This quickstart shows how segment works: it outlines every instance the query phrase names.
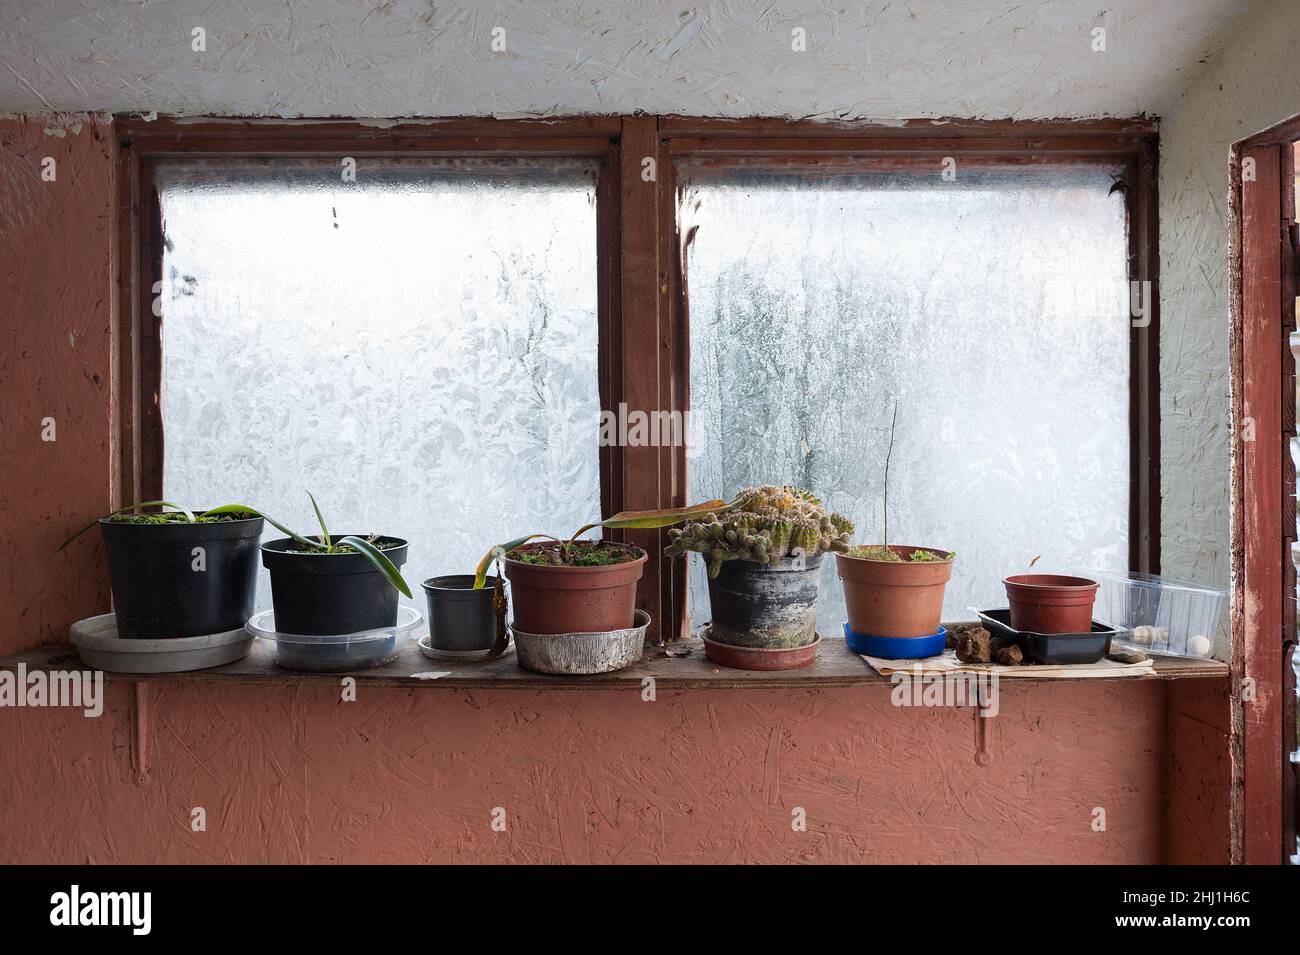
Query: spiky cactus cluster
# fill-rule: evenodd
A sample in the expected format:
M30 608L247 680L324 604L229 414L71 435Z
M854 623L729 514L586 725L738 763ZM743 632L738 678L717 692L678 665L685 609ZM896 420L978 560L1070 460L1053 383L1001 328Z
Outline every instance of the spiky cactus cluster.
M712 513L705 518L668 531L670 542L665 551L670 557L694 551L709 560L709 575L716 578L724 561L736 559L774 565L800 549L806 559L825 551L844 551L849 548L854 527L850 519L838 513L827 513L820 500L810 493L795 487L762 486L741 490L737 507L722 514Z

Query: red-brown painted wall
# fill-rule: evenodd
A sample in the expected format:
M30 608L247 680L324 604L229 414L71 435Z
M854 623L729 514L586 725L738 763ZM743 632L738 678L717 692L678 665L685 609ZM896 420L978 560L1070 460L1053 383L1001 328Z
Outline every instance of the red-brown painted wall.
M363 688L356 703L323 688L152 685L149 781L137 784L131 766L130 683L113 682L102 718L56 709L0 709L0 862L499 861L701 862L862 861L971 862L1143 862L1227 859L1226 789L1217 796L1226 756L1226 681L1212 681L1190 696L1156 681L1002 686L1001 713L987 724L989 765L977 765L975 717L970 709L897 709L885 688L662 692L653 704L623 691L466 691ZM4 266L0 425L0 592L5 602L0 652L65 639L70 622L109 607L99 543L91 536L68 554L53 553L70 528L105 511L109 502L110 232L111 163L107 127L87 121L62 137L45 134L41 121L0 120L0 245ZM40 182L41 157L58 161L55 183ZM41 418L55 417L57 441L41 442ZM191 811L207 811L207 832L191 831ZM807 812L807 832L790 828L796 806ZM506 810L506 832L489 825L496 806ZM1097 807L1106 810L1106 831L1092 828Z
M131 780L129 684L112 685L110 707L99 720L56 709L10 711L0 725L0 742L13 771L0 775L0 860L7 862L425 862L1152 862L1161 859L1164 684L1080 683L1050 689L1002 686L1002 712L990 722L988 767L976 765L974 716L970 708L900 709L890 705L888 688L661 692L656 702L642 702L638 691L463 691L362 688L357 702L341 702L333 689L153 685L150 781L141 787ZM189 828L194 807L207 810L207 832ZM807 832L790 827L796 806L807 812ZM1106 832L1092 830L1094 806L1106 810ZM507 832L492 831L495 807L506 810Z
M0 653L67 639L67 625L73 620L104 609L109 593L98 540L88 535L71 553L55 553L77 523L107 511L109 499L110 226L111 161L108 125L83 117L50 125L38 119L0 120L0 268L4 274L0 303L0 534L7 543L0 551ZM42 180L45 157L54 159L54 181ZM53 441L43 440L46 419L53 419Z

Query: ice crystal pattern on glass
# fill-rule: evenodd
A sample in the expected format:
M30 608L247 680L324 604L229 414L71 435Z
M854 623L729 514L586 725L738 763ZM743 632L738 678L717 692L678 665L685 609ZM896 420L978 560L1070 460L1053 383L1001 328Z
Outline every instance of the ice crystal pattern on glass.
M680 231L686 238L690 302L692 430L702 438L689 460L691 500L726 497L744 485L790 482L810 489L856 522L858 542L880 542L882 476L892 408L898 402L898 426L890 477L890 541L955 550L959 557L945 598L944 619L970 618L968 609L1007 606L1002 580L1041 554L1036 570L1127 565L1130 327L1123 195L1109 193L1115 176L1100 169L1050 169L984 174L959 168L956 181L943 182L937 162L933 176L876 173L826 177L697 174L681 196ZM818 629L836 635L844 617L842 592L831 559L824 562ZM702 562L692 557L691 608L696 625L708 619L708 601Z
M597 427L598 419L595 206L592 171L576 163L534 167L426 164L371 172L362 160L355 184L341 181L339 167L299 166L229 172L193 165L165 169L160 177L166 241L162 295L164 486L167 498L200 507L231 500L258 505L298 530L315 528L306 490L313 490L334 532L397 534L412 543L405 574L422 609L419 581L434 574L469 573L488 546L530 530L568 532L599 514ZM259 609L271 605L265 571L258 592Z

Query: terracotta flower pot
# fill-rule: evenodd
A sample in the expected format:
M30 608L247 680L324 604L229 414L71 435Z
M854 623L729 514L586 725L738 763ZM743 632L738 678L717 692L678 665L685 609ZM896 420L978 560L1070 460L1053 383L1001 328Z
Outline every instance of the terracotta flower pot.
M647 559L646 551L630 546L628 551L636 555L630 560L617 564L583 567L533 564L507 558L502 559L505 576L510 582L514 628L530 634L591 633L629 629L634 626L636 587ZM534 552L543 548L543 544L529 544L519 549Z
M1010 605L1010 625L1016 630L1043 634L1066 633L1089 633L1092 629L1092 609L1100 583L1086 578L1045 574L1022 574L1005 577L1004 581Z
M842 582L850 630L865 636L914 638L933 635L939 631L945 588L951 576L953 562L944 551L907 545L890 545L889 550L901 558L900 562L869 560L837 553L837 573ZM926 551L945 559L933 561L913 562L910 557L917 551Z

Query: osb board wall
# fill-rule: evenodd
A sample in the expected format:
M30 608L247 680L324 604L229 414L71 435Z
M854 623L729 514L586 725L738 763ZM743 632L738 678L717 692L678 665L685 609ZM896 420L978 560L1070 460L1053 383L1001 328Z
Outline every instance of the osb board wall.
M354 703L328 687L272 688L154 685L151 690L150 781L137 786L130 767L130 684L114 683L102 718L54 709L9 711L0 722L0 750L19 772L0 773L0 862L964 862L1148 863L1161 860L1166 687L1157 681L1079 682L1055 687L1001 686L1001 712L989 722L987 767L976 764L975 716L970 708L896 708L887 689L680 691L644 703L638 691L486 691L363 689ZM192 812L206 810L207 831L192 831ZM806 810L807 832L792 830L792 813ZM504 809L505 832L492 830L493 810ZM1094 831L1095 809L1105 811L1105 831Z
M3 272L0 321L0 529L7 543L0 551L0 654L44 642L67 640L68 623L107 607L108 590L97 538L83 540L72 553L55 553L76 523L106 512L109 499L110 215L111 172L109 126L87 117L64 117L59 120L0 120L0 268Z
M1167 756L1165 824L1166 839L1165 862L1177 864L1223 864L1230 860L1232 781L1230 749L1230 706L1227 683L1223 680L1174 682L1168 689L1166 741Z

